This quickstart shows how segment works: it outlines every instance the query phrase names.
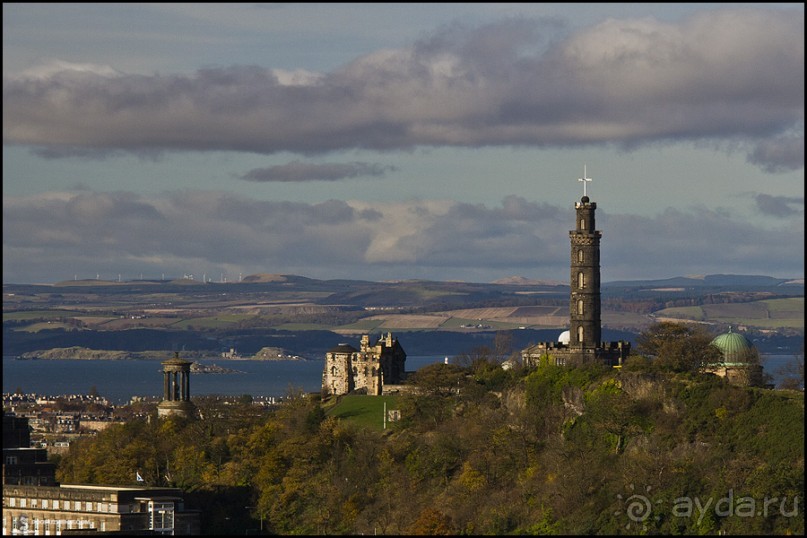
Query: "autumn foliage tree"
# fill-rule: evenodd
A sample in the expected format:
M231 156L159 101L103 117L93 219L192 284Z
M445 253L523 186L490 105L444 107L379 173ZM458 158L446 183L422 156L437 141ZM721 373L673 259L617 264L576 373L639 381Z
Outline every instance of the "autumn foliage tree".
M702 365L719 362L722 358L721 350L710 344L714 337L702 327L668 322L660 322L654 324L640 334L637 340L637 349L638 353L651 357L655 366L660 369L666 369L676 372L697 372Z

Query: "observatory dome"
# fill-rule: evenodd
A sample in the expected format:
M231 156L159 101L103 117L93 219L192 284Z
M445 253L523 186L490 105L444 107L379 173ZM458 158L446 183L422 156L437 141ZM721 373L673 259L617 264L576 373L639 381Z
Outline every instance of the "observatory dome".
M723 352L724 362L728 363L747 362L749 356L754 349L754 347L750 340L741 334L732 332L731 327L729 327L729 331L714 338L711 343Z

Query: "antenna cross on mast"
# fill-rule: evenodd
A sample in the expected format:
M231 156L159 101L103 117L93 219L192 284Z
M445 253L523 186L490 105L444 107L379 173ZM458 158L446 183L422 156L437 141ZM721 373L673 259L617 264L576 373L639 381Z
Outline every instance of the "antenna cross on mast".
M583 196L587 196L587 191L586 189L587 183L592 181L592 178L587 177L586 172L586 166L584 163L584 173L582 178L578 178L578 181L583 183Z

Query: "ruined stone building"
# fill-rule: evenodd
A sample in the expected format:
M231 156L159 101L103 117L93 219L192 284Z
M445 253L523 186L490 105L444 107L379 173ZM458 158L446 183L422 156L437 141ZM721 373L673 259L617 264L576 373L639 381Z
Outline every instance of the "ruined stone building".
M522 363L534 367L542 357L554 364L579 364L592 361L602 361L613 366L620 365L630 352L630 343L625 341L611 342L601 342L600 240L603 233L596 229L595 215L597 204L586 195L585 186L592 179L586 178L584 173L584 178L579 179L584 183L584 194L580 201L575 204L575 229L569 232L571 245L569 330L561 335L557 342L541 342L522 350Z
M360 390L370 395L381 395L385 385L394 385L402 383L405 377L405 366L406 354L398 341L390 332L371 345L369 335L362 335L359 350L346 343L341 343L327 352L322 380L322 390L324 395L341 395Z

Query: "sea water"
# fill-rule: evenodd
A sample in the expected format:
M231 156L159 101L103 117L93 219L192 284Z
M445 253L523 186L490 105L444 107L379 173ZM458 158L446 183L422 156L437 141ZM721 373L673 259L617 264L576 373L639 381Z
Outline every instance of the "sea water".
M21 360L10 357L3 357L3 392L47 395L88 394L93 390L114 404L125 404L134 396L161 396L163 388L162 366L160 360L90 360L44 359ZM292 360L266 361L202 359L197 361L202 365L214 364L235 370L240 373L214 374L190 374L191 396L218 394L228 396L248 395L281 397L298 388L306 392L320 391L324 362L320 360ZM765 373L772 375L775 385L782 379L781 367L795 359L795 355L761 355ZM408 356L406 362L406 371L415 371L426 365L445 361L444 356Z
M161 396L164 387L161 360L114 360L20 359L3 357L3 392L46 395L88 394L93 390L114 404L125 404L134 396ZM193 361L203 365L213 364L235 370L239 373L191 373L190 378L191 396L215 394L229 396L245 395L282 397L291 390L301 389L306 392L318 392L321 388L324 360L288 360L268 361L201 359ZM408 356L406 362L406 371L414 371L425 365L444 361L443 356Z

